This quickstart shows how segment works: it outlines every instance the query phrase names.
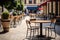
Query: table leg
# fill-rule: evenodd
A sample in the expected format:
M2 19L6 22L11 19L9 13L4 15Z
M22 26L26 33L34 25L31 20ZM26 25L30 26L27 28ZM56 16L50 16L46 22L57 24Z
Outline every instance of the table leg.
M42 23L40 23L40 35L37 37L45 37L42 33L43 29L42 31Z
M40 36L42 36L42 23L40 23Z

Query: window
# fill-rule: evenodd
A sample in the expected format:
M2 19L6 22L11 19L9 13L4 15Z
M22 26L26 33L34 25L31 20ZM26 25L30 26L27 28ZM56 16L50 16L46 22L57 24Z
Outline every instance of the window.
M29 4L32 4L32 0L29 0Z
M36 4L36 0L34 0L34 4Z
M42 0L39 1L42 2Z
M24 3L26 4L26 0L25 1Z

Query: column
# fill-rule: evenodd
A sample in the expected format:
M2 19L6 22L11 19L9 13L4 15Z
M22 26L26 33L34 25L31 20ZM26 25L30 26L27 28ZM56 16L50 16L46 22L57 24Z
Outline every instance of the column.
M56 10L55 8L56 12L55 11L56 15L57 17L58 15L58 0L56 0Z
M37 4L41 1L38 0L36 0L36 4Z
M60 15L60 0L59 2L59 17Z
M55 1L53 1L53 13L55 13Z
M47 16L49 12L49 2L47 2Z
M32 0L32 4L34 4L34 0Z
M60 16L60 1L58 1L58 16Z
M26 3L29 4L29 0L26 0Z
M47 6L45 4L43 7L43 13L46 14L47 14Z
M49 2L49 13L51 13L51 2Z
M51 1L51 13L53 13L53 1Z

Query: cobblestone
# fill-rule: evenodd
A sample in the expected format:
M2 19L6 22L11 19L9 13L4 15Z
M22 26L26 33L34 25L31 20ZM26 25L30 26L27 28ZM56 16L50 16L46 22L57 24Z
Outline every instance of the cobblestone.
M28 17L27 15L24 20L23 18L20 24L15 27L17 28L10 28L9 32L8 32L4 34L0 34L0 40L21 40L25 39L26 35L26 26L27 28L26 23L25 21L30 19L29 15ZM57 34L56 40L60 40L60 36L58 35ZM2 31L4 29L0 29ZM2 28L1 26L0 28ZM27 40L27 39L26 38L26 40ZM34 38L34 40L35 40L35 39Z

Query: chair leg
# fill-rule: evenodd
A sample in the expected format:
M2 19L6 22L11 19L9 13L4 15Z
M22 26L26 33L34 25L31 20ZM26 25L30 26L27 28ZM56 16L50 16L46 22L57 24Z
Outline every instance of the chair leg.
M49 27L48 29L48 38L49 36Z
M33 32L33 36L31 37L34 37L34 29ZM33 38L31 39L33 40Z
M32 30L30 30L30 40L31 38Z
M39 36L39 29L37 29L37 33Z
M46 34L46 27L45 29L45 36Z
M26 39L28 35L28 30L27 28Z
M49 30L47 29L49 28L45 28L45 36Z
M33 31L33 38L34 36L34 29Z
M51 31L51 37L52 35L52 29Z
M54 28L55 34L55 38L57 35L56 34L56 30Z

